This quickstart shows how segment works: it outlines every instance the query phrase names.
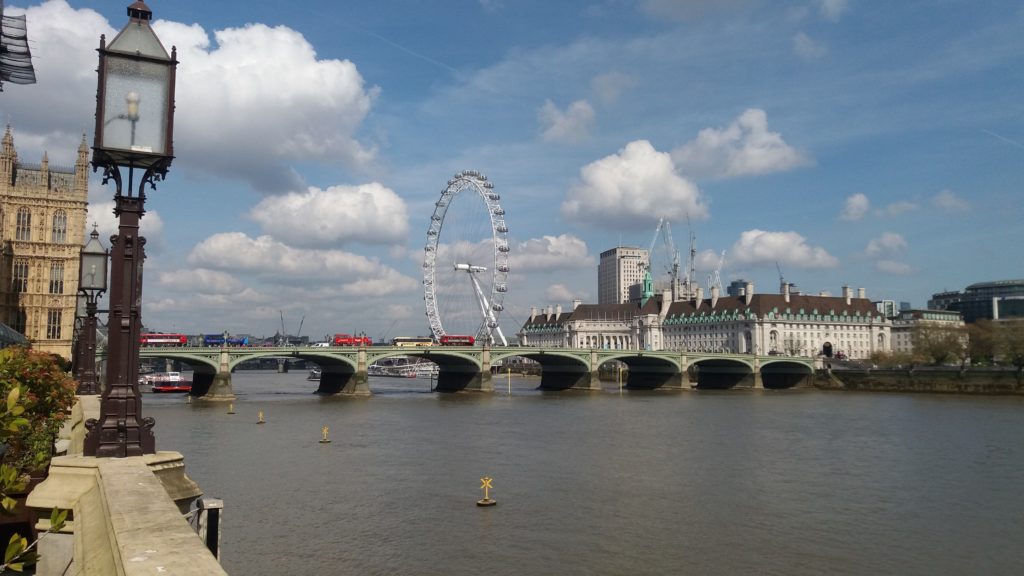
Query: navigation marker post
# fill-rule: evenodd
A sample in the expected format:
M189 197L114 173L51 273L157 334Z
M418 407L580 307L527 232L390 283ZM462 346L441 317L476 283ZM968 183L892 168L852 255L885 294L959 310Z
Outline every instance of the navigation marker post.
M322 437L319 441L319 443L325 444L326 443L330 443L331 441L328 437L329 428L326 425L322 427Z
M484 498L476 502L476 506L484 507L493 506L497 504L496 500L489 498L489 491L492 487L491 482L492 482L492 478L486 476L481 479L481 489L484 490Z

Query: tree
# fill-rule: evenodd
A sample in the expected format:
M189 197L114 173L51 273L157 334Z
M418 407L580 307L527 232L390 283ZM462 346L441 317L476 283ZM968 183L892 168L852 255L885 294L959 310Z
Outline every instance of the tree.
M985 319L980 319L973 323L967 326L968 338L968 354L972 362L976 364L989 364L994 363L997 351L998 339L998 333L997 328L991 320Z
M1001 321L999 330L998 347L1000 356L1007 362L1018 368L1018 371L1024 372L1024 320Z
M912 344L915 355L919 355L925 362L937 365L944 364L954 359L964 362L966 355L966 333L964 327L922 323L914 327L912 334Z

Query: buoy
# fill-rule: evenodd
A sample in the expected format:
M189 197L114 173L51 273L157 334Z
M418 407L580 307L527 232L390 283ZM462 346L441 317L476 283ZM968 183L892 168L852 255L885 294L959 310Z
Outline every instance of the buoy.
M486 476L481 479L481 489L484 490L484 498L476 502L476 505L482 507L493 506L497 504L496 500L489 498L489 491L492 487L491 485L492 479Z
M228 406L227 414L235 414L235 409L234 411L233 403L229 403L229 408Z
M258 424L263 424L265 423L263 410L262 412L262 410L258 412Z
M319 442L320 443L330 443L331 441L328 437L328 433L329 429L328 426L324 425L322 429L322 437Z

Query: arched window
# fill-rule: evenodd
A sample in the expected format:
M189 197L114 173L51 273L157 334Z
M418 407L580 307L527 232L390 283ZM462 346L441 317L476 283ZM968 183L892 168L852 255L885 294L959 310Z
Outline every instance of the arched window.
M16 232L15 239L21 241L27 241L31 239L31 212L27 207L23 207L18 210L16 218Z
M62 244L67 242L67 214L62 210L57 210L53 217L52 233L51 238L51 242L57 244Z
M61 331L62 309L48 309L47 316L47 339L55 340L61 338Z
M52 294L64 294L64 262L51 262L50 272L49 293Z
M12 292L17 293L22 293L27 292L28 285L29 267L28 260L20 259L14 262L12 278Z

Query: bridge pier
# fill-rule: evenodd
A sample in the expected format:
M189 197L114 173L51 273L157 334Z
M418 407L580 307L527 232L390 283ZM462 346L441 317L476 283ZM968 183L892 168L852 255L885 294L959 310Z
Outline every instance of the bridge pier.
M288 373L289 370L287 362L287 359L281 358L277 360L277 373Z
M222 348L219 355L219 364L217 372L212 378L212 380L204 393L199 397L203 400L208 401L234 401L236 397L233 392L230 368L230 355L226 348ZM193 378L195 379L200 374L194 373ZM195 387L195 380L193 384Z

